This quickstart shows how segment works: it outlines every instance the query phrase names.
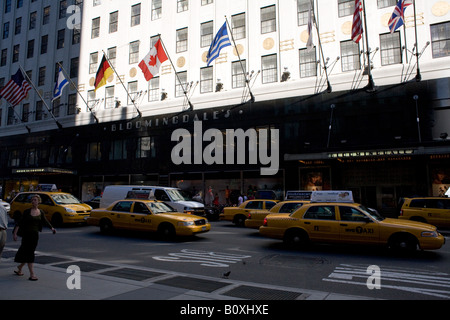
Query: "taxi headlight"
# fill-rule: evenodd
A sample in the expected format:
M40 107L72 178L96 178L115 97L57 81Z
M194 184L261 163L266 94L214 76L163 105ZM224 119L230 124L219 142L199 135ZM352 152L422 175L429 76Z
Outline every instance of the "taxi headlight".
M181 222L178 222L178 226L182 227L193 226L194 224L194 222L192 221L185 221Z
M76 211L70 208L65 208L65 209L68 214L65 215L68 216L72 216L70 217L76 216Z
M438 236L437 232L433 231L425 231L421 233L421 236L424 237L436 237Z

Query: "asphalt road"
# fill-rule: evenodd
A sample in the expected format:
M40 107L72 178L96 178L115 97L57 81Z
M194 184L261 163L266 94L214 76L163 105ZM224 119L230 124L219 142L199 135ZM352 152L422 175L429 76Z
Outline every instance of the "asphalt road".
M261 237L257 230L237 227L226 221L212 221L212 231L190 238L166 241L153 234L119 231L106 235L100 233L99 228L90 226L62 227L54 236L48 231L41 234L38 251L57 256L67 256L99 262L122 264L220 278L227 276L234 280L292 288L322 291L380 299L399 300L425 300L450 299L450 247L448 243L438 251L417 252L409 255L398 255L386 249L361 246L329 245L313 245L306 249L300 250L286 248L280 241ZM9 248L18 248L20 243L13 242L10 236L6 245Z

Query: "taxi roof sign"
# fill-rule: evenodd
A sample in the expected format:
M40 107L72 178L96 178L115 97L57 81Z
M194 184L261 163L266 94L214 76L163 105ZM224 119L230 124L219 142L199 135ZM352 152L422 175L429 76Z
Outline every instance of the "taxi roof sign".
M335 202L354 203L354 201L352 191L314 191L311 193L311 197L310 201L313 202Z

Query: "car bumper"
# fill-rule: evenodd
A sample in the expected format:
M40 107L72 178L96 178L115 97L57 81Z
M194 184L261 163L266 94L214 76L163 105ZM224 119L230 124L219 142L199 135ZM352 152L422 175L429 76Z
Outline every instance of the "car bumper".
M259 228L263 225L263 221L257 220L256 220L249 219L245 220L245 227L249 228L253 228L257 229Z
M207 225L196 226L182 227L178 227L176 230L177 237L178 236L191 236L197 234L204 233L210 231L211 226L209 225L211 224L205 224Z
M444 245L446 241L445 237L440 234L439 233L438 237L422 238L421 239L419 245L421 250L435 250L439 249Z
M66 223L82 223L86 222L86 218L89 217L89 214L85 214L83 215L77 214L79 215L67 215L63 216L63 222Z
M269 238L278 239L283 239L283 232L279 232L281 231L278 229L262 226L259 229L260 236L261 235Z

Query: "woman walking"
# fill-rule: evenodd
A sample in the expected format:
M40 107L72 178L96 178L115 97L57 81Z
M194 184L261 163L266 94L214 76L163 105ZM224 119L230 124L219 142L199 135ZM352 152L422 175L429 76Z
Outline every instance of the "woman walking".
M16 226L13 232L13 237L14 241L17 241L18 232L22 237L21 246L17 252L14 261L20 263L20 264L14 272L17 276L23 276L22 269L27 263L30 274L29 280L34 281L38 280L34 273L33 266L35 258L35 252L39 238L39 234L42 230L43 225L46 224L53 232L54 235L56 231L45 217L45 213L38 207L41 202L41 198L37 195L33 195L31 199L32 208L25 210L19 221L16 221Z

